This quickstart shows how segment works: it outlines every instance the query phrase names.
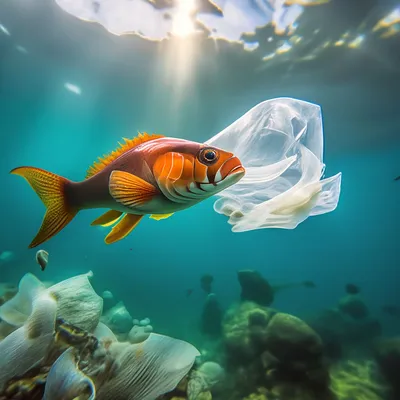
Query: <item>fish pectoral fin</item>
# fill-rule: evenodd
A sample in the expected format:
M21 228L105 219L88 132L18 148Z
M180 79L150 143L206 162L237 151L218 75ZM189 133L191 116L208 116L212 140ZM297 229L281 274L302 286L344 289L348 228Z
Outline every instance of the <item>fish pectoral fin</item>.
M111 244L116 242L126 237L137 225L143 217L143 215L127 214L112 228L110 233L106 236L105 241L106 244Z
M111 173L109 183L109 190L112 197L118 202L127 207L134 207L142 205L150 201L158 194L158 190L155 186L136 176L127 172L115 170Z
M150 215L150 218L159 221L157 220L161 220L166 219L173 215L175 213L171 213L167 214L154 214Z
M115 210L110 210L108 211L97 218L90 224L93 226L97 226L99 225L105 227L109 226L113 224L120 218L123 213L119 211Z

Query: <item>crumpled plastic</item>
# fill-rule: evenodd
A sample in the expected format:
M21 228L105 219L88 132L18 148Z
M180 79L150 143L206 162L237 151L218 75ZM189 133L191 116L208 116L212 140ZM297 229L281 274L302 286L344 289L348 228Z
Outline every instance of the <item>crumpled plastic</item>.
M321 109L318 105L291 98L277 98L260 103L218 134L206 142L209 146L214 146L234 153L241 161L246 170L245 176L236 184L217 194L218 198L214 204L215 211L228 217L228 223L232 225L232 231L239 232L268 228L293 229L309 217L330 212L336 209L339 200L341 187L341 172L327 179L323 179L325 168L323 161L323 127Z

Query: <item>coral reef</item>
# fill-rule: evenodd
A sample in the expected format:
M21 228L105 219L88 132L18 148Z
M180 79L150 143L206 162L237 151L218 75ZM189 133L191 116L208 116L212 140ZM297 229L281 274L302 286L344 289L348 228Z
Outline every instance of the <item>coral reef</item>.
M251 393L254 387L261 386L284 398L292 398L289 396L299 396L298 389L303 393L309 392L320 398L330 399L328 389L329 381L328 367L324 364L322 341L318 334L303 321L291 315L280 313L252 302L243 302L227 311L223 323L223 341L226 348L227 366L234 377L236 390L245 395Z
M337 308L328 309L321 312L316 316L306 321L321 337L324 343L326 355L333 359L348 358L356 357L365 352L370 347L372 342L381 335L381 326L379 321L375 318L371 316L367 306L357 292L354 294L349 294L343 297L339 300ZM356 290L352 288L353 293Z
M163 400L397 400L400 396L398 373L400 369L400 337L376 340L380 333L380 323L372 317L357 288L351 287L335 308L324 311L308 323L294 316L263 305L273 300L274 288L255 271L240 271L245 282L240 302L231 305L224 314L214 293L208 293L201 317L202 347L201 355L195 347L186 342L154 333L150 318L134 319L121 301L105 312L102 299L114 299L109 293L99 297L89 283L90 274L79 275L48 287L31 274L24 275L17 292L0 307L0 389L0 400L12 399L19 400L53 399L56 392L62 396L72 393L75 398L126 400L148 398ZM247 282L257 282L258 291L251 292ZM211 281L208 277L205 289L211 289ZM258 302L245 300L249 297L257 298ZM376 360L371 362L371 349ZM293 287L299 285L290 284L282 287Z

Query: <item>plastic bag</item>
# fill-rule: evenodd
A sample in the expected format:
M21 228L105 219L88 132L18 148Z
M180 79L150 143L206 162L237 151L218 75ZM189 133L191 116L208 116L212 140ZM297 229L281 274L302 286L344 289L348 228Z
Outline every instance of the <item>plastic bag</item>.
M327 179L322 179L325 168L323 161L323 131L321 110L318 105L290 98L279 98L262 102L253 108L232 124L208 141L207 144L233 152L241 161L246 170L246 174L239 182L219 193L218 199L214 204L215 211L228 216L233 232L238 232L266 228L277 228L292 229L310 216L322 214L332 211L336 208L339 200L341 185L341 173Z

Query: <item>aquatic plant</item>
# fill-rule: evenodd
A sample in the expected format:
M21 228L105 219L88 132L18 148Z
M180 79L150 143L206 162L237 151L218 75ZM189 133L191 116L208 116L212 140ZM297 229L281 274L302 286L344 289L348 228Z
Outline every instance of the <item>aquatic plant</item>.
M331 383L330 387L332 391L337 397L338 400L356 399L359 400L385 400L387 392L387 387L380 381L376 364L370 360L366 360L364 361L349 361L341 362L331 367L330 371Z
M87 275L80 275L61 282L48 289L32 275L26 275L21 281L19 293L15 296L14 301L3 309L10 321L19 322L17 318L12 319L12 312L26 321L22 326L17 327L0 342L0 398L14 398L25 393L30 396L47 399L62 398L77 398L86 395L91 399L116 400L152 400L165 393L174 389L187 374L200 354L195 347L184 341L148 332L150 322L148 318L138 322L140 327L147 329L146 336L141 343L119 342L113 331L97 319L96 327L91 328L95 319L88 318L86 326L90 331L72 325L69 321L74 319L82 325L82 318L98 306L99 302L93 295L97 295L89 283ZM75 289L77 296L70 310L65 310L62 306ZM69 322L57 317L59 313L67 315ZM83 299L94 300L89 304L85 304Z
M98 325L102 311L103 301L101 297L96 294L88 279L94 275L90 271L89 273L76 276L60 282L46 289L45 285L38 279L34 275L29 273L24 275L19 284L18 293L12 298L0 307L0 317L10 325L19 326L25 323L32 311L34 299L41 293L46 293L57 299L57 316L80 328L91 331Z
M182 378L189 372L196 358L200 353L190 344L179 340L152 333L147 340L139 344L121 343L112 343L109 347L108 351L114 360L110 368L114 371L107 381L99 387L96 398L106 400L110 399L117 400L147 400L154 399L162 394L173 390Z
M90 393L88 400L94 400L96 397L96 390L93 381L79 370L78 365L77 367L78 361L74 349L71 347L64 352L59 357L51 368L47 378L43 400L52 400L58 398L74 398L78 397L84 392L89 391Z
M117 341L117 338L113 332L108 326L101 322L99 322L97 326L93 332L93 334L97 339L101 340L105 340L105 339L113 341Z
M23 325L11 333L0 342L0 393L3 389L7 381L15 376L22 375L35 365L41 361L46 355L50 345L54 339L55 324L57 308L57 304L53 297L44 292L35 298L32 304L32 312Z

